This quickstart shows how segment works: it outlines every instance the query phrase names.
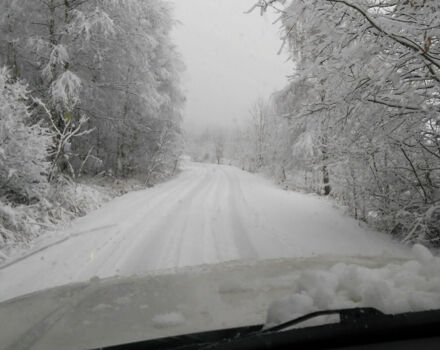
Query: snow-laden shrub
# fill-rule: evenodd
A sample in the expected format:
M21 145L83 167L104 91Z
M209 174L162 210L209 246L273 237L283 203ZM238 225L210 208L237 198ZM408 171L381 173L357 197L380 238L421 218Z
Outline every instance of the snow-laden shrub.
M19 81L12 82L5 68L0 68L0 199L15 203L30 203L38 201L43 197L48 187L47 179L48 161L48 150L51 142L51 138L48 130L40 125L30 122L31 114L26 102L28 97L25 85Z
M68 178L63 176L58 176L51 184L48 197L50 201L50 206L47 211L48 219L54 222L64 222L69 221L76 217L83 216L89 212L97 208L104 202L110 199L110 196L101 188L94 188L91 186L85 184L74 182Z
M26 205L22 204L18 205L0 201L0 254L9 255L10 251L20 247L26 249L32 240L48 231L53 231L77 217L82 216L93 210L98 208L101 204L112 198L115 194L110 186L76 183L66 178L59 176L52 183L46 194L46 197L31 205Z
M53 144L53 135L47 128L36 122L27 103L29 96L25 84L19 81L12 80L5 68L0 68L0 248L3 252L7 252L9 247L19 244L26 244L34 238L48 230L52 230L60 223L67 222L96 208L110 197L102 190L95 189L89 186L75 183L63 175L57 175L49 184L48 175L50 170L49 153L50 148Z
M12 81L6 68L0 68L0 75L0 238L0 244L8 240L20 240L18 237L32 229L26 225L25 215L17 206L39 203L45 196L49 187L46 176L49 163L47 162L49 146L51 142L49 131L40 125L31 122L31 114L26 102L28 97L26 86L18 81Z

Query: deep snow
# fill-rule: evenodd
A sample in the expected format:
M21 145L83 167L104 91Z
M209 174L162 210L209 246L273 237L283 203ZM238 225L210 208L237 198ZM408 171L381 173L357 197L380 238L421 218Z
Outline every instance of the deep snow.
M331 202L312 196L282 190L259 176L247 173L233 167L193 163L188 162L180 175L173 180L150 189L130 193L108 203L98 210L73 222L70 228L47 241L40 242L27 257L16 257L0 268L0 300L49 287L87 280L94 276L104 277L120 275L127 276L161 269L217 263L235 260L260 260L287 257L309 257L319 255L329 255L389 257L394 256L404 257L410 254L408 249L393 241L387 236L365 228L332 206Z

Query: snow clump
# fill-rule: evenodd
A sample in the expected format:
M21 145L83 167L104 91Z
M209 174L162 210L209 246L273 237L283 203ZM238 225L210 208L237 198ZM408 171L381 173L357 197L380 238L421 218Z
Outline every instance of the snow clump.
M292 294L280 300L273 302L268 311L265 327L270 327L312 312L322 310L361 307L373 307L385 313L393 314L414 311L419 311L440 308L440 257L435 257L427 248L417 243L412 249L414 258L400 263L390 263L380 268L372 268L354 264L340 263L335 264L326 271L319 269L311 269L302 272L294 284Z

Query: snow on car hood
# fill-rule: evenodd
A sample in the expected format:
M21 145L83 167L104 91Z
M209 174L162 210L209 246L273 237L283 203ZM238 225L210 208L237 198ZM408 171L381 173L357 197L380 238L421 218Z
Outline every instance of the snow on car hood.
M378 258L324 257L281 259L259 262L235 262L155 272L147 275L127 278L92 279L86 283L78 283L37 292L0 303L0 348L17 349L67 349L90 348L189 333L254 324L264 324L270 304L269 322L283 321L287 317L286 310L292 314L333 306L373 306L381 308L383 289L378 289L376 301L368 292L363 300L362 282L366 282L371 288L392 280L396 289L406 281L407 299L412 299L412 303L401 303L402 312L409 309L440 308L440 280L423 284L417 282L417 278L430 279L422 274L439 274L437 258L420 254L412 260L382 257ZM385 297L393 297L394 290L390 287ZM344 288L351 278L352 286ZM360 305L369 303L374 305Z

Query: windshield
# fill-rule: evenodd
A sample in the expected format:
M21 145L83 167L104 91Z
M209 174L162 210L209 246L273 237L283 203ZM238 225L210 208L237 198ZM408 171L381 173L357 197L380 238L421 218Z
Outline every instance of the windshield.
M5 0L0 3L0 325L0 348L89 348L188 333L251 325L271 327L315 311L369 306L390 314L440 308L440 29L440 4L434 1L346 0L46 0Z

